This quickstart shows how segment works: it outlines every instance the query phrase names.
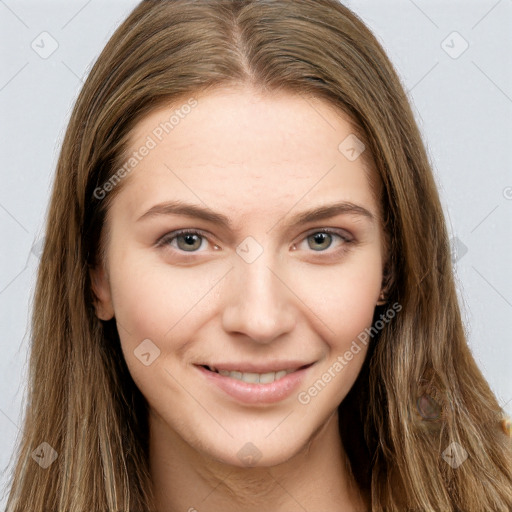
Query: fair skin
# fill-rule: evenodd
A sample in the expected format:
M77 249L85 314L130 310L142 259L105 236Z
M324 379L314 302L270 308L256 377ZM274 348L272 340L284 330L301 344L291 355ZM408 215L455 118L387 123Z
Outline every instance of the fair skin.
M105 320L115 317L126 362L135 382L149 403L150 467L157 508L160 512L283 511L298 510L331 512L365 510L364 503L346 469L344 451L338 432L338 405L350 390L361 368L368 347L364 347L340 370L333 372L333 363L370 324L382 288L383 236L377 205L362 157L350 161L337 147L353 130L347 120L324 101L285 93L261 95L247 88L218 90L198 98L198 105L161 139L124 182L110 209L107 222L111 235L106 250L107 262L92 273L98 317ZM243 397L228 394L202 365L241 367L268 373L288 365L298 372L290 393L263 401L255 387L269 384L245 384L230 374L220 379L241 384ZM231 225L176 213L143 215L156 204L179 200L224 215ZM137 124L132 134L128 154L142 146L155 128L182 104L158 108ZM361 210L339 211L328 217L296 222L299 214L341 201L360 206ZM182 228L201 230L201 235L168 236L164 243L156 244L165 235ZM331 377L319 392L307 392L327 372ZM151 340L142 351L150 365L143 364L137 349L143 340Z

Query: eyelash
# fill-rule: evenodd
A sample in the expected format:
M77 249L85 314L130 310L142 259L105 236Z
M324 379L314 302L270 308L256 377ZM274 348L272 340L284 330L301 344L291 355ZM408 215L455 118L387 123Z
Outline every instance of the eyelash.
M311 252L319 254L326 253L334 253L332 255L336 256L340 253L346 252L355 241L354 239L342 234L337 230L330 228L324 228L311 231L302 238L299 243L316 234L323 233L339 237L343 242L342 246L336 250L329 252L330 246L327 249L318 251L311 250ZM209 241L208 234L200 230L194 229L180 229L166 234L157 241L156 246L159 247L167 248L171 247L170 242L179 237L185 235L196 235ZM203 251L183 251L178 248L172 247L181 255L192 255ZM295 246L299 244L292 244Z

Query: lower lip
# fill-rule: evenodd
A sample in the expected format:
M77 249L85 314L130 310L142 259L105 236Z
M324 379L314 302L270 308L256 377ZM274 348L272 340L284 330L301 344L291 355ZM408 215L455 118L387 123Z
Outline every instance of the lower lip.
M275 403L283 400L290 396L300 385L310 367L304 368L288 374L282 378L271 383L263 384L256 384L248 383L210 371L200 366L196 366L201 373L213 384L214 384L227 394L241 402L251 404L266 404Z

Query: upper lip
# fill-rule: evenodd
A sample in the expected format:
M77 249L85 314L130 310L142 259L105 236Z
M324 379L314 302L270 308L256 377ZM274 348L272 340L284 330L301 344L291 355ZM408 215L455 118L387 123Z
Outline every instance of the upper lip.
M206 363L198 364L198 366L206 366L214 369L218 371L238 371L242 373L257 373L261 374L281 371L284 370L297 370L314 363L310 362L298 361L283 361L277 362L273 362L257 364L248 362L232 363Z

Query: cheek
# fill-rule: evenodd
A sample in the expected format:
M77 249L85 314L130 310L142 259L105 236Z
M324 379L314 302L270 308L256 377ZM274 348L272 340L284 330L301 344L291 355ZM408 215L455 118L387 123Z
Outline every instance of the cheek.
M189 325L194 311L202 307L202 300L214 286L218 279L214 272L192 267L173 268L168 265L140 259L134 256L123 258L111 273L112 293L116 319L124 330L133 337L152 338L162 340L175 329L183 329L183 325Z
M371 325L375 308L381 285L382 272L379 254L362 254L338 266L317 267L314 271L301 273L301 279L296 281L297 285L297 294L301 297L307 297L307 305L315 316L324 324L323 332L325 339L333 349L341 350L363 331Z
M299 403L308 406L304 409L319 417L339 404L345 397L357 378L364 361L371 338L369 334L381 285L382 275L380 256L376 253L361 253L355 258L340 266L319 268L313 273L304 273L301 277L299 295L309 298L308 306L316 319L317 331L321 333L324 345L324 359L309 381L305 383L298 397Z
M175 394L179 387L165 371L169 366L168 356L182 349L197 328L193 315L199 314L203 305L201 301L211 286L212 274L200 276L191 269L178 269L156 264L149 259L139 258L135 250L132 254L124 255L115 260L119 263L110 271L112 299L123 355L131 375L136 384L150 403L162 396L162 386L170 385L174 390L170 395L179 403L177 396L184 403L186 397Z
M219 268L184 267L178 268L156 262L151 258L144 259L134 250L132 254L114 255L112 261L118 262L110 272L112 297L117 325L124 357L131 374L138 387L150 398L159 379L169 381L170 377L164 373L164 369L172 366L176 355L185 352L189 342L193 342L203 320L209 313L207 308L211 307L212 291L225 272Z
M332 412L344 399L358 377L371 341L370 331L375 309L375 298L380 288L380 271L362 273L352 272L345 276L341 273L333 274L332 280L325 280L324 298L317 294L312 308L323 325L322 332L324 357L316 370L304 384L296 398L303 408L303 416L324 417Z

